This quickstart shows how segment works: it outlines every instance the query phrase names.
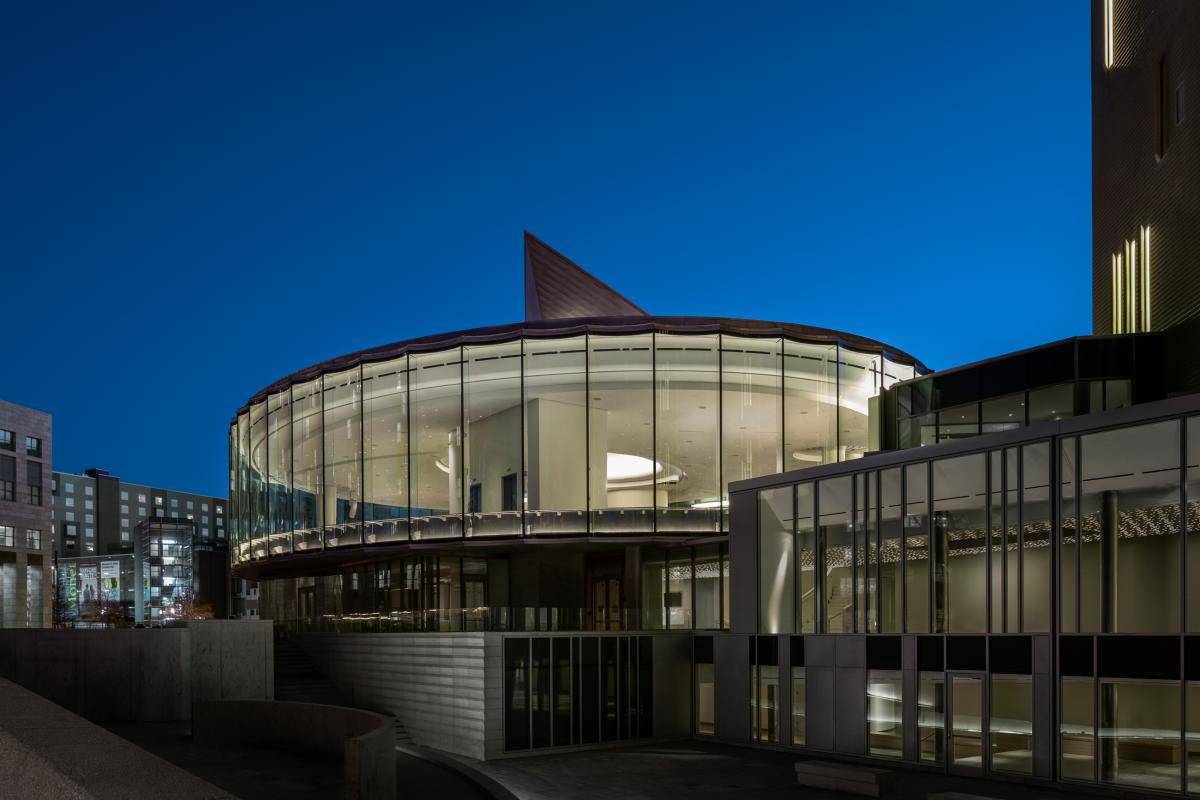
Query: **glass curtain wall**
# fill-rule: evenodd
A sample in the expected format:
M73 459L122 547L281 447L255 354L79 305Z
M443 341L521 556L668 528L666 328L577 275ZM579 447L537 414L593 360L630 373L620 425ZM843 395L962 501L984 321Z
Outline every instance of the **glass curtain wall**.
M606 470L604 465L603 432L599 427L603 415L595 413L597 424L589 426L589 406L586 394L587 349L585 337L525 341L524 427L526 484L525 523L529 535L586 533L589 484L595 481L597 497L603 496ZM594 454L589 447L589 439L598 442Z
M321 378L292 386L293 436L293 550L300 551L319 549L323 543L321 528L323 521L323 452Z
M291 401L290 390L268 397L268 434L267 449L269 464L268 476L269 498L269 554L274 555L291 553L292 503L291 477L292 461L291 430Z
M371 543L408 540L409 484L408 467L408 360L403 358L363 366L364 485L364 542Z
M663 467L655 486L665 495L665 504L657 507L656 528L659 533L721 531L722 506L720 454L720 384L718 335L692 336L655 334L656 457Z
M361 374L359 367L327 375L323 377L324 493L326 507L324 511L325 543L327 547L361 543L360 531L362 484L362 442Z
M447 351L410 355L410 401L411 405L410 470L413 497L411 513L411 535L414 540L453 537L461 534L463 462L462 397L462 365L460 348Z
M796 617L800 633L817 633L820 616L818 610L819 596L817 590L817 538L814 514L814 491L812 483L796 485L796 561L795 574L797 582L796 593Z
M795 602L794 557L794 487L789 486L760 492L759 497L759 633L790 633L795 630L794 607Z
M518 535L522 531L521 500L522 495L521 394L522 343L518 342L463 347L464 411L466 434L464 438L467 499L467 536Z
M665 505L666 486L656 488L656 479L665 478L663 463L655 457L654 421L653 334L631 336L589 336L588 364L590 423L597 430L591 441L601 446L605 484L601 492L599 485L590 498L591 532L601 534L644 533L653 532L655 505Z
M855 616L854 612L852 475L819 482L819 541L823 559L823 601L825 633L854 633Z
M899 468L882 470L879 474L880 512L879 525L878 620L878 631L882 633L901 633L903 625L903 590L902 557L903 519L902 509L901 472Z
M733 481L860 455L874 442L879 387L904 379L913 368L828 345L732 335L647 333L632 335L597 334L465 346L371 363L301 382L242 413L230 429L231 530L244 558L350 544L471 536L573 533L717 533L727 528L727 486Z
M986 453L933 461L934 515L935 631L961 634L987 631L986 590Z

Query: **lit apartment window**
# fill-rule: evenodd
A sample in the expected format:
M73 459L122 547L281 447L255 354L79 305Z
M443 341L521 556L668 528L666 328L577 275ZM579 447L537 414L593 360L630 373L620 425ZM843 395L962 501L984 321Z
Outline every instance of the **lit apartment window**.
M26 529L26 548L30 550L41 550L41 531L37 529Z
M147 502L147 496L144 494L139 494L138 497L138 502L143 504Z
M194 521L194 515L189 513L187 515L186 513L186 518Z
M224 513L223 508L222 506L218 505L216 508L216 513L218 514L222 514Z
M13 431L0 429L0 448L11 450L15 450L15 436Z
M0 526L0 546L7 547L14 547L14 528L10 526Z
M155 499L155 505L160 507L163 506L163 498L160 496L156 496Z
M15 501L16 471L16 458L9 456L0 456L0 500Z
M26 454L30 456L41 457L42 453L42 443L40 438L26 435L25 440Z

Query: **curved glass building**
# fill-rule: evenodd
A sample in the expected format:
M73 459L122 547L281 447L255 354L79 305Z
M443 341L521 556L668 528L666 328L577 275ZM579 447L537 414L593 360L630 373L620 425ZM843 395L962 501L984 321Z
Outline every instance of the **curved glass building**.
M570 540L589 558L656 541L720 542L727 528L727 486L733 481L862 456L880 445L880 389L925 371L920 363L902 351L863 337L800 325L746 320L650 316L535 238L526 235L526 322L421 338L347 355L301 370L263 389L238 410L229 427L230 498L235 566L244 577L336 574L346 566L406 552L508 554L533 541ZM548 586L521 606L593 608L594 583L585 579L584 592L562 592ZM605 583L605 607L622 611L647 604L628 597L630 587ZM456 595L444 609L476 602Z

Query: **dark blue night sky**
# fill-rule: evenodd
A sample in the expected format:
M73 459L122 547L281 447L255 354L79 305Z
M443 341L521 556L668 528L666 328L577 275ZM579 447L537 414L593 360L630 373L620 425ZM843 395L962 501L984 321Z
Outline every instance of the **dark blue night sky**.
M8 8L0 35L4 340L0 397L54 413L56 469L109 468L123 479L224 495L226 422L248 395L288 372L347 351L415 336L518 319L522 314L522 229L531 230L654 313L742 316L828 326L882 339L940 368L1090 331L1090 133L1088 4L1084 2L837 2L833 3L365 4L22 4Z

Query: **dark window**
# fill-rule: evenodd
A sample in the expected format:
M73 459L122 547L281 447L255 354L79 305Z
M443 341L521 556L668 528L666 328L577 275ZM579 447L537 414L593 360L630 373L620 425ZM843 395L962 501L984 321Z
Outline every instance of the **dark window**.
M529 749L530 744L530 723L529 704L530 698L529 675L529 640L521 638L504 639L505 677L505 750Z
M1060 640L1060 669L1062 676L1089 677L1094 676L1093 638L1089 636L1062 636Z
M653 737L653 638L649 636L642 636L637 638L638 648L638 681L639 697L638 720L638 737L643 738Z
M41 457L42 453L42 443L40 438L26 435L25 440L26 454L32 456L37 457Z
M1178 637L1158 636L1100 636L1098 640L1098 671L1101 678L1121 678L1178 680L1180 669L1180 641Z
M897 671L901 670L901 641L899 636L873 636L866 639L866 665L868 669Z
M952 671L959 670L986 670L986 637L980 636L949 636L947 642L947 668Z
M510 474L502 477L502 483L501 487L502 495L502 501L501 510L506 511L514 511L518 509L517 498L517 478L516 474Z
M921 636L917 638L918 654L918 670L925 672L944 672L943 638L938 636Z
M469 493L468 513L479 513L482 508L482 487L480 483L475 483L470 486Z
M991 638L989 642L990 652L989 666L992 673L996 673L1020 675L1032 675L1032 642L1029 636L1002 636Z
M582 640L581 653L582 672L581 681L582 695L580 708L581 726L581 742L587 744L599 741L599 701L600 681L599 642L597 637L587 637Z
M619 697L617 637L608 636L600 639L602 664L601 675L601 699L602 703L601 742L615 741L618 737L618 707Z
M532 677L530 682L532 711L532 736L531 747L536 748L551 747L551 684L550 651L551 640L547 638L532 638Z
M15 457L7 456L0 456L0 500L15 501L16 469L16 461Z
M778 638L774 636L757 636L757 664L774 666L778 664Z
M27 461L27 478L28 500L29 504L41 506L42 502L42 466L39 462Z
M709 636L698 636L694 638L694 663L701 664L714 664L714 644L713 637Z
M792 636L790 642L790 663L792 668L801 667L805 667L805 645L803 636Z
M1200 681L1200 636L1188 636L1185 640L1185 679L1189 681Z

